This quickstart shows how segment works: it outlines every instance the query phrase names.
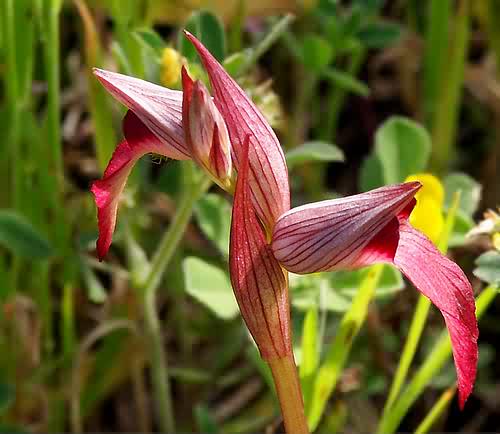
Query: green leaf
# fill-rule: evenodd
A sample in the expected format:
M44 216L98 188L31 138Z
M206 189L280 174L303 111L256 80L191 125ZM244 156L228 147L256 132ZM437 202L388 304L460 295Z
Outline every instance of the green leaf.
M239 309L233 293L231 284L228 276L220 269L198 258L192 257L188 257L183 262L183 266L185 277L186 290L188 294L207 307L217 316L222 319L231 319L237 316Z
M251 49L247 49L241 52L237 52L224 59L223 65L228 74L233 77L237 77L240 71L246 64L248 58L251 54Z
M291 150L286 153L286 159L288 167L291 169L296 166L304 163L313 161L332 162L344 162L344 155L342 150L335 145L329 143L318 141L312 141L302 144L302 145Z
M229 242L231 222L231 206L225 198L217 194L209 193L200 198L196 204L194 211L200 226L203 232L218 248L221 252L227 256L229 255Z
M384 176L383 171L382 164L376 155L372 154L367 157L363 162L361 166L360 175L360 184L362 191L367 191L384 185Z
M366 267L362 269L351 271L339 271L331 274L330 279L333 287L342 295L347 296L354 297L365 278L366 279L370 269ZM385 266L379 278L375 292L375 297L385 297L400 291L405 287L404 281L400 272L395 268L391 266Z
M475 226L474 220L462 210L458 209L455 217L453 226L449 241L449 247L456 247L464 245L467 241L466 236L469 231Z
M303 325L302 333L301 352L300 369L299 371L303 394L304 402L308 403L310 400L314 379L319 363L319 355L320 351L318 347L318 311L316 307L311 307L306 313Z
M385 184L392 184L403 182L407 176L424 171L427 165L429 159L431 148L431 140L429 135L423 127L411 120L406 118L396 116L389 119L377 130L375 140L375 153L382 166Z
M166 46L165 42L160 35L151 29L145 28L143 29L139 29L133 32L133 34L141 43L147 47L151 48L151 49L160 56L162 51Z
M443 182L445 189L445 208L448 208L451 204L453 200L453 195L460 190L460 202L459 209L463 211L468 216L472 216L478 208L481 197L481 185L471 177L463 173L452 173L445 178Z
M200 40L205 46L214 56L220 63L224 59L226 50L226 41L224 29L222 24L218 17L206 10L201 10L193 13L186 23L185 28ZM191 62L196 61L198 58L195 50L193 46L184 35L183 32L179 32L178 39L178 43L179 51Z
M333 67L324 70L323 72L324 76L328 79L335 85L342 89L364 97L368 96L370 94L370 90L368 86L364 83L353 76L347 73Z
M209 434L215 434L219 431L216 422L206 406L202 404L200 404L195 407L194 411L195 417L199 432Z
M333 48L327 40L314 34L307 34L302 41L302 59L304 66L312 72L319 73L327 66L329 65L333 58Z
M21 215L11 210L0 210L0 245L20 256L31 259L46 259L53 255L53 249L45 238Z
M496 251L488 251L480 256L476 261L477 268L473 272L475 276L491 285L500 286L500 252Z
M371 23L364 26L357 32L357 37L367 48L382 49L395 44L400 39L402 32L402 30L400 26L394 23L390 23L374 22L376 23Z
M4 383L0 383L0 415L4 413L9 407L12 403L15 397L15 387L10 384Z

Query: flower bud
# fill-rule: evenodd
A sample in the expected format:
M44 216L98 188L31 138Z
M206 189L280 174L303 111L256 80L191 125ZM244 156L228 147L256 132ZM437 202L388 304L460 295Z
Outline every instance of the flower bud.
M229 136L225 122L205 86L199 81L192 81L184 68L182 73L184 94L183 107L183 122L186 140L192 156L214 179L222 188L229 189L231 185L232 170L231 147Z

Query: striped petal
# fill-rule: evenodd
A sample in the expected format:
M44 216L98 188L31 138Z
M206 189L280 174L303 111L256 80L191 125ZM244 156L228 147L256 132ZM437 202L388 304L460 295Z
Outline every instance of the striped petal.
M259 349L263 358L267 360L278 357L283 357L291 353L290 319L287 279L281 267L274 257L270 247L266 242L264 232L255 212L251 198L250 188L248 183L249 169L248 157L243 156L236 185L232 217L230 251L230 272L233 289L245 322Z
M125 138L115 150L102 179L94 182L91 188L92 193L94 194L98 212L99 237L97 241L97 250L99 259L102 260L107 253L112 240L112 236L115 228L119 199L131 170L138 159L148 153L155 153L165 155L165 146L141 121L133 112L129 111L123 120L123 127Z
M94 73L111 95L137 115L147 128L155 134L164 146L163 154L173 159L182 160L189 159L190 155L185 141L182 123L182 92L168 89L143 80L121 74L95 68Z
M445 320L450 336L457 375L457 380L459 404L462 409L472 391L476 375L478 352L477 342L478 336L478 330L475 312L475 302L471 285L460 267L438 251L430 240L423 234L411 226L406 219L400 219L398 247L394 259L394 263L413 284L416 288L432 301L441 312Z
M376 235L410 203L421 184L414 182L379 188L366 193L307 205L295 208L286 213L278 220L273 233L272 246L275 257L289 271L300 274L355 268L367 262L367 255L375 255L372 240L377 241ZM387 245L375 254L392 258L394 252L386 251Z
M222 116L212 100L208 91L201 81L193 81L189 76L184 66L182 72L183 94L183 123L186 140L192 158L205 169L222 188L229 190L231 186L232 171L231 148L230 141L226 125Z
M243 158L245 138L250 137L249 163L250 167L249 180L253 203L259 218L264 222L266 229L270 233L280 215L289 210L290 206L290 197L287 168L284 155L279 142L274 132L264 117L245 93L201 43L191 33L185 32L187 37L193 44L197 50L208 73L212 87L214 102L225 120L231 141L233 153L233 160L238 170Z
M473 292L470 284L463 272L457 265L439 252L428 238L409 224L408 219L415 203L414 196L419 187L419 183L407 183L400 185L385 187L355 196L303 206L289 211L277 223L273 234L272 247L277 260L288 270L297 273L350 269L379 262L393 263L409 279L420 292L431 300L442 313L450 335L457 374L460 406L462 407L472 390L475 379L478 354L477 343L478 333Z

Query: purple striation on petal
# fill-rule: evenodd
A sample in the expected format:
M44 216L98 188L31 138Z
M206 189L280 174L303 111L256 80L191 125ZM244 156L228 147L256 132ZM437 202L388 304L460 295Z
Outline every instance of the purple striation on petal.
M270 233L280 215L289 210L290 206L290 196L288 180L288 172L284 155L279 142L273 130L264 117L237 83L227 73L223 68L204 46L191 34L185 30L186 36L193 44L197 50L208 73L212 87L214 102L225 120L232 144L233 160L238 170L243 158L244 148L243 144L247 137L251 137L250 141L249 160L250 167L249 180L254 206L259 217L265 225L266 229Z
M230 272L233 289L240 308L241 313L264 359L283 357L291 353L290 318L287 280L284 272L274 257L270 247L266 242L263 229L256 215L251 199L250 190L247 180L249 170L248 157L243 156L237 179L231 224L230 259Z
M159 138L164 146L162 154L170 158L180 160L190 159L190 155L184 137L182 122L182 92L165 88L143 80L117 73L95 68L94 73L111 95L134 112L145 125L151 131Z
M362 258L370 252L364 250L375 236L412 201L414 195L420 187L419 183L414 182L379 188L369 192L343 198L314 203L295 208L286 213L278 220L273 233L272 244L273 252L280 263L289 271L300 274L355 268L364 265L367 260Z

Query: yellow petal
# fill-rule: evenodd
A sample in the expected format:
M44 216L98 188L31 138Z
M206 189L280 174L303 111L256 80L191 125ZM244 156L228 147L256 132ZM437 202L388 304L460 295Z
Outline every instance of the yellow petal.
M179 52L172 48L168 47L163 49L161 61L161 84L167 87L173 87L179 83L182 64L182 57Z
M435 245L438 241L444 225L444 220L440 205L432 197L424 196L417 199L417 204L410 216L410 222L414 227L422 232L429 237L429 238Z
M406 178L405 182L409 182L418 181L422 184L422 188L418 192L415 197L416 197L417 201L421 198L425 197L432 198L437 204L440 210L443 206L444 200L444 188L441 182L438 178L431 174L427 173L421 173L413 175Z

